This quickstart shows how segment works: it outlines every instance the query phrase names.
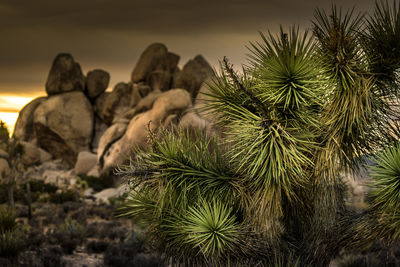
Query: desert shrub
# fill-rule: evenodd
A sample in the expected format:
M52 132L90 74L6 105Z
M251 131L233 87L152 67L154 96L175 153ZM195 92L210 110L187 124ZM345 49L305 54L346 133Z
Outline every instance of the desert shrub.
M30 187L30 189L32 193L38 192L43 193L54 193L57 191L58 187L54 185L46 183L42 182L44 181L36 180L31 180L29 181Z
M16 218L16 214L13 210L9 209L2 208L1 210L0 208L0 233L11 232L15 230L17 226Z
M19 231L7 231L5 232L0 234L0 257L10 258L14 258L17 257L24 247L24 243L22 235Z
M56 204L61 204L67 202L73 201L77 201L78 196L76 191L68 189L59 193L55 192L56 193L50 193L48 198L49 202Z
M103 175L99 177L88 176L84 175L80 175L80 178L84 181L86 181L89 187L93 188L94 191L99 192L107 188L114 187L114 178L111 176L107 175Z
M18 225L16 221L16 215L14 211L10 209L2 209L0 212L0 257L11 258L15 258L21 252L24 247L23 233L17 228Z
M53 239L54 237L53 244L59 244L65 253L70 254L75 250L77 246L82 244L86 235L86 228L81 224L74 221L65 220L65 222L56 229L53 233Z

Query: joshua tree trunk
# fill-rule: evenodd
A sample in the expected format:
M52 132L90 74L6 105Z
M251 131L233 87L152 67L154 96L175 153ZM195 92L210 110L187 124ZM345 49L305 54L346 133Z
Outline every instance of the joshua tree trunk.
M12 163L10 176L9 178L8 191L9 203L9 207L12 209L14 209L15 205L14 196L14 189L16 178L17 171L17 167L19 163L19 156L18 154L14 161L10 162Z
M26 187L27 191L27 195L28 211L28 220L30 221L32 217L32 208L31 201L32 203L31 194L30 181L28 180Z

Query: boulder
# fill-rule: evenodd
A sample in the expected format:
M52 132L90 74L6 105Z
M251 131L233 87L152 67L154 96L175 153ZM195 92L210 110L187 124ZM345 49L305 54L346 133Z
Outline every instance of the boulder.
M209 136L214 136L214 133L212 124L206 120L202 118L192 110L184 114L181 118L179 123L179 127L190 130L196 132L204 132Z
M103 70L99 69L94 69L96 70L89 71L86 78L86 92L87 96L91 99L94 99L105 91L109 85L110 77L109 73Z
M173 80L173 76L176 71L179 59L178 55L169 52L164 44L157 43L149 45L141 55L133 71L131 77L132 82L136 83L140 82L144 82L150 85L150 87L156 90L168 90L171 86Z
M134 155L134 149L146 149L148 145L148 127L153 131L155 131L167 121L171 121L174 116L169 116L180 114L186 109L191 106L191 99L189 94L186 90L180 89L175 89L161 93L154 102L152 109L137 115L131 120L123 136L111 145L108 149L104 149L103 153L99 154L99 164L102 169L102 172L106 172L110 169L125 162L130 156Z
M26 166L30 166L42 163L41 153L41 149L35 145L31 143L22 141L20 142L24 147L24 152L21 157L21 163L25 165Z
M40 162L43 163L50 161L53 158L51 154L44 150L40 148L39 147L40 155Z
M99 165L100 164L96 164L87 174L87 176L96 177L100 177L101 175L101 169Z
M58 170L44 170L43 175L43 179L44 183L54 185L61 189L65 189L70 188L71 182L75 183L78 178L74 173L74 170L68 170L64 171Z
M161 91L157 90L150 93L139 101L136 106L136 114L146 111L152 108L154 101L158 98L161 93Z
M0 158L7 159L8 159L9 156L7 152L0 148Z
M130 104L131 100L132 84L130 83L126 83L120 82L115 86L113 90L106 98L98 101L104 101L101 106L101 103L96 103L96 108L97 113L102 120L108 125L112 125L113 118L119 114L123 113L131 108Z
M147 144L148 130L149 123L152 130L158 129L156 128L159 126L154 123L150 123L151 119L151 109L149 111L136 115L130 122L124 135L120 139L109 145L108 149L105 148L103 152L100 155L100 146L99 149L99 164L102 170L102 173L106 173L112 168L124 163L129 157L132 153L135 148L143 149L147 148Z
M97 159L97 155L86 151L83 151L79 153L77 159L74 169L76 174L86 174L96 165Z
M46 86L46 91L49 96L65 92L74 91L83 91L85 87L85 78L82 72L79 64L75 62L71 54L63 53L56 56L54 60L47 79Z
M62 160L60 159L54 159L56 160L52 160L46 161L39 165L36 165L25 168L22 177L28 177L31 179L44 181L44 175L43 177L44 172L49 170L63 172L69 171L67 170L71 168Z
M101 138L99 142L98 150L97 153L99 161L102 157L105 151L107 151L112 145L114 143L121 138L124 134L126 130L128 125L123 123L116 123L107 129Z
M182 89L172 89L163 93L157 98L153 104L151 119L152 121L160 124L163 123L166 118L171 114L177 114L181 112L190 107L192 103L190 96L186 90Z
M91 150L96 153L97 153L97 149L99 144L100 139L103 135L105 131L106 131L108 127L107 124L106 124L95 115L94 122L94 129L93 136L91 144Z
M200 55L198 55L192 60L191 60L185 64L182 70L176 77L173 84L173 88L183 88L190 92L193 99L195 99L201 86L206 79L213 76L214 74L213 70L206 60Z
M141 83L137 84L133 84L132 92L131 96L130 105L131 107L135 107L139 102L142 98L146 97L152 90L151 87L145 84Z
M102 112L103 112L105 101L106 103L106 100L111 93L109 92L104 92L101 94L95 99L93 107L95 112L98 118L99 117L104 123L104 117Z
M76 160L77 154L81 151L89 150L89 146L92 138L93 124L93 111L89 101L82 92L70 92L49 97L34 111L34 127L38 141L39 146L51 153L54 157L63 159L73 166Z
M31 142L34 142L35 137L33 123L33 116L34 112L39 105L48 98L45 97L39 97L26 104L19 113L15 126L13 135L19 140Z
M7 180L9 175L10 175L10 168L7 160L3 158L0 158L0 181L3 182Z
M95 198L97 202L109 204L109 200L110 198L114 198L118 196L119 194L118 190L115 188L107 188L95 194L94 193L94 198Z
M208 104L212 99L211 97L206 94L210 94L210 91L208 83L212 83L211 79L207 79L202 85L195 100L194 105L193 111L197 114L202 118L206 120L210 123L215 123L217 120L217 115L212 113L207 109L208 105Z

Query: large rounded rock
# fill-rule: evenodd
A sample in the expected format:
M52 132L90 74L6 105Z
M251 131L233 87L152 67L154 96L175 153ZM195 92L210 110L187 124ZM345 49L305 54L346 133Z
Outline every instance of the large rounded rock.
M163 93L157 98L153 104L152 112L151 117L152 121L158 123L163 123L166 118L170 115L179 113L186 109L190 107L192 103L190 96L186 90L182 89L173 89Z
M91 141L93 128L93 112L90 103L83 92L70 92L50 97L37 108L34 113L34 126L39 145L57 158L63 158L70 164L74 166L77 154L81 151L89 150L89 146Z
M91 148L93 152L97 153L97 149L99 144L99 142L104 133L107 129L108 127L103 121L98 118L98 116L94 116L94 129L93 136L91 144Z
M77 159L74 169L76 174L86 174L96 165L97 159L97 155L86 151L83 151L79 153Z
M132 92L131 96L130 105L131 107L135 107L140 101L140 100L148 95L152 91L151 87L145 84L141 83L137 84L133 84Z
M177 76L174 81L173 86L176 88L183 88L190 92L193 99L196 97L201 86L206 79L210 77L214 74L213 70L206 60L200 55L198 55L192 60L191 60L184 65L183 69Z
M206 120L202 118L192 110L183 115L180 120L179 125L181 128L189 130L195 132L204 132L209 136L214 136L214 132L212 124Z
M111 145L100 154L99 163L105 173L109 169L125 162L133 153L133 148L147 149L148 131L149 126L152 131L156 131L160 126L168 124L167 121L170 122L174 116L172 115L178 115L191 106L191 99L189 94L186 90L180 89L175 89L159 94L156 98L152 106L152 109L137 115L131 120L123 136Z
M95 99L93 107L96 114L101 120L103 120L103 116L102 114L104 107L105 102L108 97L111 93L109 92L104 92L101 94Z
M58 54L54 60L47 79L46 86L46 91L48 95L52 95L72 91L83 91L85 87L85 79L83 75L79 64L74 61L72 55L66 53Z
M125 132L127 128L127 124L121 123L118 123L114 124L106 130L100 139L98 148L97 152L99 161L101 159L105 151L107 151L110 146L122 137Z
M151 120L151 109L149 111L139 114L131 120L125 133L122 137L114 143L106 150L101 154L100 153L99 163L104 173L108 171L112 168L117 166L125 162L129 157L132 153L134 148L146 149L147 145L148 128L149 124L152 130L155 130L158 126L154 123L150 123Z
M132 82L136 83L140 82L144 82L150 85L154 89L163 91L167 90L171 87L174 73L175 73L178 67L177 66L179 60L179 56L168 51L165 45L159 43L155 43L148 46L145 50L141 55L133 71L131 77Z
M9 156L7 152L4 150L0 148L0 158L8 159Z
M39 164L49 160L52 158L50 154L42 149L31 143L22 141L20 143L22 144L24 148L24 152L22 155L21 159L21 163L25 165L26 166L30 166Z
M18 118L15 125L14 131L14 135L18 140L27 141L29 142L34 140L35 136L34 137L33 116L34 112L39 105L48 98L44 97L41 97L33 100L24 106L22 110L19 113Z
M154 91L153 91L143 98L138 102L135 108L136 114L147 111L147 110L151 109L155 101L161 94L162 93L158 90Z
M114 117L125 112L129 110L131 106L131 102L132 84L130 83L125 83L121 82L116 85L111 93L103 97L103 95L99 96L102 97L97 101L96 99L96 111L98 115L107 125L111 125Z
M109 85L110 77L109 73L103 70L99 69L94 69L96 70L89 71L86 78L86 91L87 95L90 99L94 99L105 91Z

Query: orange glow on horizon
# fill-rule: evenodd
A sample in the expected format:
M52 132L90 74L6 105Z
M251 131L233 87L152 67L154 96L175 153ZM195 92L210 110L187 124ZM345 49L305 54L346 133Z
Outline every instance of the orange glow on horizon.
M35 93L23 95L19 95L3 94L0 93L0 120L5 122L11 135L13 132L16 121L20 110L33 99L44 94L42 93Z
M14 130L15 124L18 117L18 112L0 112L0 120L4 122L5 122L6 125L9 131L10 136L11 136Z

